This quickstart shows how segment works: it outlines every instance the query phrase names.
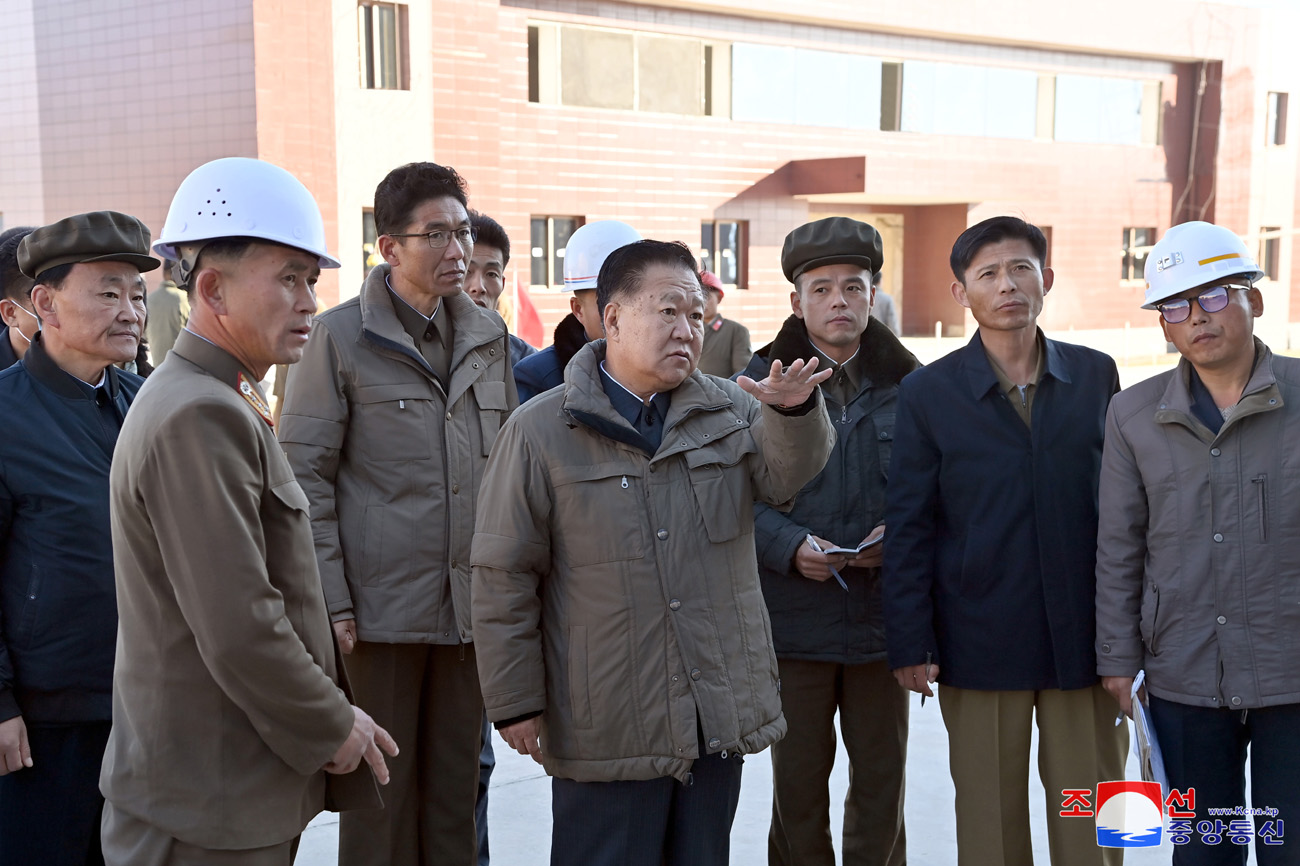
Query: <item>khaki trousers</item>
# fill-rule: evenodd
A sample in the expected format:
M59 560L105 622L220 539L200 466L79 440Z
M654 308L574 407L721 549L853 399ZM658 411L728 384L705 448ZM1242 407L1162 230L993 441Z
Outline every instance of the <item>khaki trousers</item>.
M778 658L783 712L789 726L786 736L772 747L774 794L768 858L769 866L836 866L829 819L829 780L836 754L835 714L839 713L840 729L850 761L843 830L843 866L900 866L906 861L904 822L904 782L908 728L908 692L899 686L885 662L852 665Z
M105 802L101 823L101 837L105 866L291 866L298 844L298 838L272 846L252 849L223 850L203 849L175 839L157 828L113 808L112 804Z
M1123 780L1128 741L1128 726L1114 724L1120 708L1113 698L1099 684L1082 690L986 691L940 686L938 699L949 738L950 770L956 791L956 822L959 866L1030 866L1033 862L1029 818L1028 780L1032 725L1036 715L1039 734L1038 767L1045 791L1049 848L1052 866L1121 866L1123 849L1103 849L1097 845L1094 819L1079 817L1060 817L1063 788L1094 789L1099 781Z
M356 704L394 737L401 751L397 758L385 758L392 778L382 790L384 809L346 812L340 814L339 866L475 866L477 859L475 816L483 706L473 645L388 644L360 642L344 659Z

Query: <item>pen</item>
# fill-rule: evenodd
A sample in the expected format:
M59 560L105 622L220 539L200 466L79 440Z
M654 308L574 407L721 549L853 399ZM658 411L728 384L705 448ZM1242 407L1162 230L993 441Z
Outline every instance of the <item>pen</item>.
M930 675L932 660L932 652L927 652L925 666L925 682L923 685L928 684ZM925 703L926 695L922 692L920 705L923 707Z
M840 573L834 568L828 566L831 573L844 591L848 591L847 585ZM817 543L812 535L808 533L806 540L811 549L819 553L823 553L823 551Z

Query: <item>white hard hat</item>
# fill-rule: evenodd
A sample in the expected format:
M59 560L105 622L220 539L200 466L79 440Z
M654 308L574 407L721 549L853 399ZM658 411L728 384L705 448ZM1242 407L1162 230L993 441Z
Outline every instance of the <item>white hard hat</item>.
M323 221L318 205L306 187L288 171L271 163L251 158L231 157L214 160L196 168L182 182L173 199L161 234L152 247L157 254L173 260L182 260L181 247L201 246L203 242L222 238L245 237L269 241L300 249L317 256L320 268L339 268L340 262L328 254Z
M1155 310L1160 302L1186 291L1229 276L1241 276L1253 283L1263 277L1263 273L1245 244L1236 234L1225 228L1201 221L1192 221L1171 227L1153 247L1144 267L1146 286L1143 309Z
M582 225L571 235L565 248L564 261L564 290L596 289L600 268L609 254L620 247L643 240L641 234L628 224L615 220L604 220Z

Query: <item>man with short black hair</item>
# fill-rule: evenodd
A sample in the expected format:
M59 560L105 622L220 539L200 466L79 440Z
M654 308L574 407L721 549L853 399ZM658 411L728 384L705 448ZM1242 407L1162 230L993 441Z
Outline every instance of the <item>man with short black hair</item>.
M958 865L1032 863L1028 792L1031 727L1039 727L1038 764L1045 793L1049 849L1053 866L1120 863L1121 851L1097 846L1094 823L1060 815L1063 788L1095 789L1098 782L1123 779L1128 729L1114 725L1119 706L1098 681L1093 646L1098 483L1106 408L1119 384L1114 360L1099 352L1045 338L1036 322L1055 275L1045 264L1047 243L1040 229L1016 217L1002 216L970 226L955 242L950 258L953 298L972 313L980 328L968 345L907 376L900 389L886 508L883 594L889 662L900 684L927 697L938 680L940 707L949 738L950 768L955 788Z
M873 226L841 216L800 225L786 237L780 262L794 289L789 297L793 311L771 344L758 350L745 373L756 378L777 359L784 364L815 358L833 374L820 386L837 438L826 467L797 494L794 507L785 513L761 502L755 506L755 535L764 597L771 620L788 732L772 751L774 793L768 859L770 866L834 866L836 859L831 841L828 782L836 754L835 717L850 761L849 788L845 802L843 852L844 866L895 866L906 862L903 804L908 724L907 694L892 677L887 663L880 587L881 541L899 382L920 364L882 324L872 318L872 276L883 264L882 238ZM870 545L854 555L823 552L832 549L855 549Z
M110 465L123 420L143 381L113 365L135 357L144 322L145 285L141 273L159 266L149 254L150 231L133 216L107 211L76 215L30 232L20 242L16 257L23 274L34 283L29 300L44 324L21 362L0 373L0 418L16 419L0 438L0 725L0 865L77 866L100 859L99 823L103 800L98 785L100 764L109 732L117 618L109 506Z
M503 227L494 219L471 209L469 213L471 224L477 233L465 280L465 291L476 304L484 309L500 312L500 299L505 286L505 269L510 259L510 240ZM537 350L512 332L510 338L512 367L524 358L534 354Z
M704 301L694 258L683 244L641 240L609 252L598 275L597 296L607 338L588 344L570 361L564 384L531 401L507 424L487 465L475 533L473 607L480 673L489 716L511 747L540 761L553 778L552 864L595 866L725 866L739 793L741 755L765 749L784 734L771 637L757 576L751 504L755 499L787 506L798 489L824 465L834 437L816 385L825 379L816 362L772 363L764 380L731 382L698 373Z
M497 313L478 307L462 289L475 241L464 180L451 168L423 161L395 168L377 185L374 212L382 263L371 270L358 296L318 316L302 360L289 375L279 438L309 499L326 599L358 700L405 748L391 763L392 777L384 810L343 815L340 822L340 864L472 866L476 861L475 794L478 784L483 709L470 621L470 552L478 485L498 431L517 404L506 328Z
M34 282L22 272L17 261L18 247L23 239L34 230L30 227L15 227L0 233L0 370L8 368L23 358L39 327L39 321L30 307L30 296Z

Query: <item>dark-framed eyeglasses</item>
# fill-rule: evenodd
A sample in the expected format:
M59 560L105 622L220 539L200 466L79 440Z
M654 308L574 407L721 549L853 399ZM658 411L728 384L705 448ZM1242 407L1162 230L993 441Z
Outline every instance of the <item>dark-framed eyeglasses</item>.
M431 249L438 250L445 249L453 239L459 244L462 249L467 249L473 245L477 239L478 229L472 226L463 226L452 230L436 230L425 233L390 233L389 237L395 238L422 237L426 238Z
M1194 298L1205 313L1216 313L1228 307L1230 289L1247 291L1252 287L1247 284L1226 284L1209 288ZM1191 299L1174 299L1156 305L1163 319L1170 324L1177 324L1187 320L1191 312Z

